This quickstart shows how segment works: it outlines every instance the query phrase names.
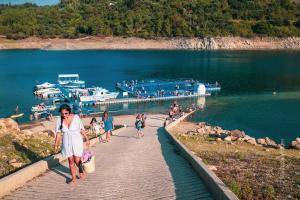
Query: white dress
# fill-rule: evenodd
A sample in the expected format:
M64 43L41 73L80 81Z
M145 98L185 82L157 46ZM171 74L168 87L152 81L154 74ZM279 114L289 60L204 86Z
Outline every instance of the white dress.
M84 130L84 127L80 118L78 115L74 115L74 116L70 125L69 128L63 123L62 130L60 130L61 122L61 117L57 120L55 132L58 133L58 132L62 132L63 136L62 137L62 141L61 152L64 157L70 157L74 155L75 156L81 157L83 153L83 138L81 134L81 130Z

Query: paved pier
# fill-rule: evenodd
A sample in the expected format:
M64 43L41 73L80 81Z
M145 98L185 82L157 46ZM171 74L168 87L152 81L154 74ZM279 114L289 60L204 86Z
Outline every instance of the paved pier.
M21 188L4 198L5 200L16 199L29 200L40 199L72 199L76 200L87 199L136 199L140 200L147 199L212 199L211 195L207 190L202 181L189 165L176 151L165 134L162 127L165 115L149 115L147 121L147 126L144 131L146 135L140 139L136 139L136 131L134 127L134 116L121 116L115 118L116 124L127 124L130 126L117 135L112 137L112 141L109 143L96 144L93 149L96 155L96 172L92 174L88 174L84 181L78 180L76 185L69 185L65 182L70 176L67 163L58 166L41 176L34 179Z

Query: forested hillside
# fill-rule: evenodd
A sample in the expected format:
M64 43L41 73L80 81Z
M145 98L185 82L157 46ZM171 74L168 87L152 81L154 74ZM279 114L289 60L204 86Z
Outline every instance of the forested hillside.
M0 34L7 36L8 38L17 39L25 38L31 36L46 38L58 37L63 38L75 38L89 36L116 36L149 38L166 37L193 37L216 36L240 36L244 37L263 36L274 36L278 37L295 36L300 36L300 4L289 0L63 0L60 4L53 6L45 6L41 7L30 4L26 4L19 6L4 5L0 6Z

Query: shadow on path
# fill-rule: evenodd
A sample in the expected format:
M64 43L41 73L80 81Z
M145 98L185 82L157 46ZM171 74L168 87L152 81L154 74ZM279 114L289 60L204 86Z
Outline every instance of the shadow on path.
M168 166L174 182L176 197L176 199L182 199L186 200L195 199L213 199L212 195L211 195L201 179L196 173L185 159L181 156L180 156L179 152L176 148L171 142L165 132L164 127L159 128L157 133L159 142L160 142L163 156Z
M66 182L68 182L70 178L70 177L65 174L70 174L70 172L69 168L59 163L59 160L52 155L53 156L51 156L44 158L44 161L48 162L47 163L48 169L56 173L57 174L62 176L66 178ZM27 166L33 163L43 159L43 157L40 156L36 153L24 146L16 142L13 142L13 144L16 150L20 152L24 157L28 158L31 162ZM23 167L22 168L26 167L25 166Z

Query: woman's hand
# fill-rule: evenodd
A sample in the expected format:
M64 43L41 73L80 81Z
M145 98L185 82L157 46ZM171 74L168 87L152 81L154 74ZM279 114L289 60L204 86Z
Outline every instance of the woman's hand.
M58 153L57 152L57 146L55 144L53 148L54 154Z
M54 153L55 155L57 153L57 149L61 139L61 136L58 132L55 137L55 142L53 147Z
M90 142L87 138L86 143L87 144L85 145L90 146Z

